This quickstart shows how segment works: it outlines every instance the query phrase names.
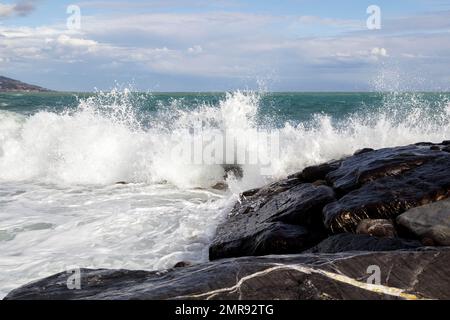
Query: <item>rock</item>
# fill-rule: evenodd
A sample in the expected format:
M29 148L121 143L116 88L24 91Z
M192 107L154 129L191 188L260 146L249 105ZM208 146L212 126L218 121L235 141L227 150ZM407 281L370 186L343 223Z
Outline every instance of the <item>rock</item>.
M442 143L442 145L450 145L450 140L444 140Z
M368 182L376 180L383 177L400 175L405 172L422 165L427 162L440 157L441 153L437 153L425 148L413 145L402 147L381 149L367 153L364 153L344 159L340 167L333 171L327 174L326 179L334 188L344 194L356 189Z
M309 183L305 184L296 179L287 179L263 188L253 195L236 204L231 214L225 222L219 226L209 251L211 260L228 257L232 257L284 253L297 253L312 246L323 239L326 235L321 218L321 211L324 205L335 200L333 190L326 186L315 186Z
M353 155L357 155L370 152L375 150L371 148L362 148L364 149L360 149L356 151L355 151Z
M237 165L223 165L223 168L225 173L224 175L224 179L226 179L232 176L236 178L242 178L243 176L243 170L241 166Z
M177 263L172 267L175 268L182 268L187 267L192 265L192 263L191 262L181 261Z
M103 269L96 270L88 269L81 269L81 288L72 290L67 289L67 281L72 274L64 272L31 283L14 290L7 295L6 300L29 299L97 299L101 300L122 299L217 299L266 300L281 299L318 300L341 299L450 299L450 271L448 267L450 260L450 251L444 248L440 250L398 251L370 253L308 254L285 256L250 257L221 260L184 268L178 268L160 272L154 271L109 270ZM379 285L373 284L377 268L380 272Z
M341 162L339 161L332 161L322 164L308 167L303 170L300 175L297 174L297 177L301 178L304 182L314 182L317 180L325 180L326 175L330 172L335 170L340 166ZM289 177L295 177L296 175L293 175Z
M212 186L211 187L212 189L219 190L227 190L228 188L228 187L227 183L223 182L218 182Z
M419 146L431 146L435 144L431 142L417 142L419 143L415 143L414 145Z
M240 196L241 199L255 195L258 191L260 191L261 188L253 188L255 189L251 189L243 192L242 193Z
M450 246L450 199L445 200L410 209L401 215L397 219L398 224L406 228L419 237L423 239L425 244L432 245Z
M365 219L360 221L357 227L356 232L358 234L367 234L373 236L382 238L383 237L393 238L397 235L392 221L385 219Z
M340 233L340 234L334 235L324 240L317 245L304 252L315 253L334 253L354 251L385 251L402 250L404 249L409 250L416 249L422 246L421 242L414 240L407 240L399 238L380 238L365 234Z
M354 232L359 222L364 219L392 219L411 208L432 202L444 199L450 196L450 154L439 151L432 151L414 146L379 150L345 159L340 168L328 174L327 179L343 196L337 201L324 206L323 212L325 225L334 233L343 232Z

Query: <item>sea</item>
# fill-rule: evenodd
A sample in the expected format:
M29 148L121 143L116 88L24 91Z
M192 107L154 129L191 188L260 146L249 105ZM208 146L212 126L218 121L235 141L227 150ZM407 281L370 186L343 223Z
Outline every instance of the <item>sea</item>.
M226 217L242 191L258 187L301 170L305 167L349 155L362 147L381 148L426 141L437 142L450 139L450 93L397 92L339 93L277 93L262 91L240 91L216 93L144 93L122 88L106 92L84 93L0 93L0 299L13 289L37 279L75 268L118 268L148 270L168 269L181 261L200 263L208 260L208 248L217 227ZM210 162L194 161L195 155L186 157L174 151L186 137L197 137L200 133L210 137L234 131L233 139L242 139L256 132L270 136L277 152L266 154L265 161L247 161L245 157L232 163L217 156ZM249 139L248 149L268 150L267 140L257 138Z

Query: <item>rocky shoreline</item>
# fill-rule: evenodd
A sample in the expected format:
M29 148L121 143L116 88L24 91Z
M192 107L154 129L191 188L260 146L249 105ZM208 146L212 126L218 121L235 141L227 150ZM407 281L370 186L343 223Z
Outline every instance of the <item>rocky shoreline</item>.
M244 192L226 220L218 228L209 250L211 261L200 265L178 267L164 271L98 270L81 269L81 289L71 290L67 287L68 274L64 272L26 285L11 292L5 299L450 299L450 226L450 140L440 143L418 143L413 145L375 150L363 149L348 157L308 168L264 187Z

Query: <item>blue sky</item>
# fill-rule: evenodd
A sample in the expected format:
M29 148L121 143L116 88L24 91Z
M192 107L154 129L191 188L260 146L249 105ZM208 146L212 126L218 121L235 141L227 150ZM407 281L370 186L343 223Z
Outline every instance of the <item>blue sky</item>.
M385 1L345 0L341 1L299 0L260 1L254 0L213 0L93 1L0 0L0 74L58 90L91 91L97 89L107 90L117 85L131 85L138 90L163 91L217 91L261 88L274 91L355 91L378 90L450 90L450 2L439 0L407 0ZM369 30L366 25L367 15L366 8L375 4L381 8L381 30ZM82 12L80 29L67 29L67 6L76 4Z

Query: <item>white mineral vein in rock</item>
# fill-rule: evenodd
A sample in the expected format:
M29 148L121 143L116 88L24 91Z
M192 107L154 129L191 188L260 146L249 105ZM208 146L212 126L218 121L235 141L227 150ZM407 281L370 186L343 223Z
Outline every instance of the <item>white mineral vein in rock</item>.
M415 295L406 293L405 293L403 289L381 285L370 284L358 281L350 277L343 275L319 269L315 269L299 265L275 265L275 266L243 277L232 287L223 288L199 294L180 296L175 298L203 298L210 299L219 293L236 292L240 290L241 285L250 279L266 275L274 271L281 270L292 270L307 274L312 274L314 273L322 275L334 280L354 286L362 289L377 293L389 295L398 297L409 300L423 299Z

